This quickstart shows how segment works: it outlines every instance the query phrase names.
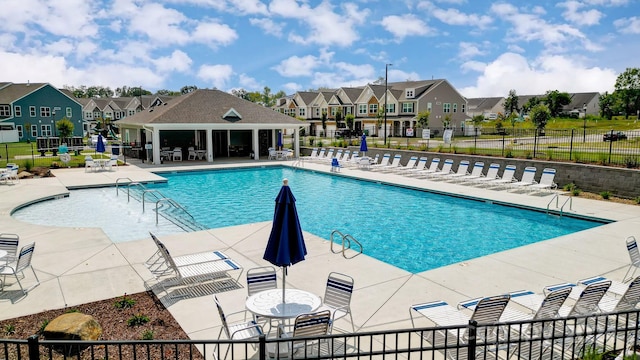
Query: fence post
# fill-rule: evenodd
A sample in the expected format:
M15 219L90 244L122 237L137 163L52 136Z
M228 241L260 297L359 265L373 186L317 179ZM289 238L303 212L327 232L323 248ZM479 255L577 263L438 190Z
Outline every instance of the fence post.
M476 349L477 337L477 322L474 320L469 320L468 328L467 332L468 336L468 359L471 360L475 360Z
M28 337L28 350L29 354L28 355L29 360L40 360L38 335L32 335Z
M534 144L533 155L533 159L537 158L536 157L537 144L538 136L538 130L539 130L536 126L534 133Z
M503 133L502 140L502 151L501 156L504 157L505 145L505 139L506 133Z
M613 143L613 139L614 129L610 130L610 139L609 144L610 142L609 151L608 162L609 164L611 163L612 147Z
M259 336L259 351L258 349L259 356L259 360L266 360L267 353L266 348L266 337L264 334ZM276 348L279 349L279 344L276 344ZM278 350L275 352L277 353L280 351Z
M572 128L571 130L570 145L569 159L571 162L572 158L572 151L573 147L574 131L575 129Z

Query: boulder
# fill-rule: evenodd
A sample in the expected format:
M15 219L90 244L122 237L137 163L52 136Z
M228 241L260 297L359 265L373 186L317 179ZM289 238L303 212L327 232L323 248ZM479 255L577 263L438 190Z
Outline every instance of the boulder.
M102 329L99 323L91 316L77 312L61 315L50 322L45 328L43 332L44 338L48 340L83 340L87 341L94 340L98 340L102 333Z

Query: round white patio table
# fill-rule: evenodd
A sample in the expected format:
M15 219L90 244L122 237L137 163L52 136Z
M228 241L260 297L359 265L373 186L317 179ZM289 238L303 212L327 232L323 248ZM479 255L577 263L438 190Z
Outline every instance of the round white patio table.
M313 312L320 307L321 303L320 297L312 293L303 290L295 289L286 289L285 303L282 302L282 289L271 289L260 292L249 297L246 301L246 308L256 315L268 318L281 320L294 318L301 314Z

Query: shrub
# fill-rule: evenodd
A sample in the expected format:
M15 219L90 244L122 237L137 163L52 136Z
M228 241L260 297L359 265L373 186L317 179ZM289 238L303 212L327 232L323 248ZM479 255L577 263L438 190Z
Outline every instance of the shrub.
M572 190L571 188L571 194L574 196L579 196L582 191L582 190L576 187L575 186Z
M608 200L610 198L611 194L609 191L603 191L599 193L602 198L606 200Z
M128 326L132 327L135 326L139 326L145 324L150 321L149 317L145 315L140 314L136 314L129 319L127 321Z
M638 161L635 157L629 156L624 159L625 166L628 168L637 168L638 166Z
M532 159L533 157L531 151L528 151L528 150L524 152L525 158L528 159Z
M15 334L16 328L15 330L15 326L11 324L6 324L4 328L4 332L6 335L10 335Z
M606 165L607 163L608 158L606 153L599 153L598 156L599 161L597 162L602 165Z
M505 157L508 158L512 158L514 157L513 152L513 148L511 147L506 147L505 150Z
M437 152L443 152L444 146L443 148L443 144L442 146L441 144L437 146L436 151Z
M554 152L553 150L548 150L547 153L547 160L553 160Z
M577 187L576 186L574 183L568 183L563 186L563 190L566 191L570 191Z
M319 140L317 144L318 147L323 147L323 143L322 140Z
M33 167L33 162L32 164L31 160L26 160L25 163L25 170L28 172L30 172Z
M581 163L581 155L578 153L574 153L573 156L574 161L577 163Z
M427 145L423 143L424 144L420 144L419 149L421 151L427 151L428 149Z
M154 331L152 330L145 330L142 335L142 340L153 340L154 338Z
M122 309L131 308L135 305L135 300L126 297L126 293L121 299L114 302L114 307L118 309Z
M41 324L41 325L38 331L39 334L42 334L49 323L50 321L47 319L45 319Z

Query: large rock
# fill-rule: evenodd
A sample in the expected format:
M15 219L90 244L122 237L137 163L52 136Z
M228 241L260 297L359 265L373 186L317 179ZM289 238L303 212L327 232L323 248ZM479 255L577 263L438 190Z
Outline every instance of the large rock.
M44 338L48 340L98 340L102 333L102 329L100 325L92 316L76 312L61 315L50 322L45 328L43 332Z

